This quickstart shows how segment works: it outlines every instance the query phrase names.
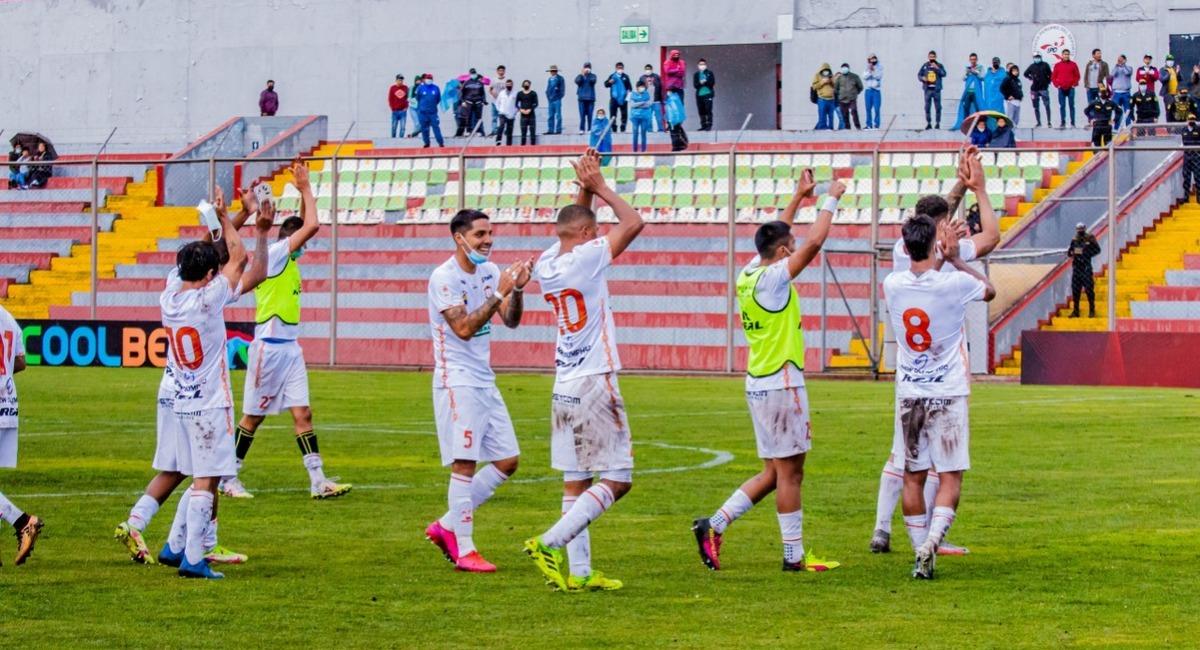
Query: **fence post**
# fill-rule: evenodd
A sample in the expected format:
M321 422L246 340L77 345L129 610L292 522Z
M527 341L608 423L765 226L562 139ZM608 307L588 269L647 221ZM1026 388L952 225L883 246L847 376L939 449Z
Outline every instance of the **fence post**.
M90 273L90 320L97 320L98 290L98 237L99 233L98 214L99 191L98 182L98 165L100 157L115 133L115 126L92 159L91 172L91 206L90 210L91 218Z
M338 147L334 152L330 162L332 175L331 190L331 244L330 248L329 335L329 360L328 365L332 368L336 363L337 298L338 300L337 281L338 223L339 219L338 210L338 186L340 179L338 168Z
M734 368L735 346L734 320L736 316L736 204L736 141L730 148L728 167L728 175L729 181L727 199L728 222L727 237L727 292L726 349L725 372L732 373Z
M820 319L820 371L824 373L827 369L825 361L827 346L827 292L826 288L827 276L826 270L828 265L828 259L823 252L821 258L820 300L821 304Z
M1119 248L1117 240L1116 189L1116 177L1115 142L1111 137L1108 143L1108 207L1107 226L1109 237L1107 291L1107 331L1112 332L1116 330L1116 290L1117 256ZM1077 310L1079 305L1074 305Z
M880 191L881 155L877 144L872 156L872 218L870 228L870 238L869 295L870 304L869 309L869 342L871 353L868 358L880 358L878 335L878 283L879 285L876 251L879 238L880 212ZM877 380L879 373L879 364L872 361L872 373Z

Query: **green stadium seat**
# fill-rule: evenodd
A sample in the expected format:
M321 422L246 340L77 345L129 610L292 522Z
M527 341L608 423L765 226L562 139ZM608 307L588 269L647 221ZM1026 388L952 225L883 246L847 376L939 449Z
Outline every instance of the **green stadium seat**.
M775 207L781 210L785 209L790 203L793 195L785 194L777 194L775 197Z
M445 170L430 170L427 183L434 185L444 185L448 180L448 172Z
M900 197L899 204L900 209L906 210L915 208L916 205L919 199L919 195L915 194L906 194ZM968 196L973 196L969 194Z
M700 208L710 208L715 207L715 197L710 194L703 194L696 196L695 207Z
M692 178L697 179L709 179L713 178L713 168L709 166L697 166L693 168L693 173Z
M385 210L387 206L388 198L383 196L378 196L370 198L367 210Z
M427 196L424 201L423 206L425 208L439 209L443 207L442 203L443 197L439 195L435 195L431 196Z
M750 167L742 165L738 165L735 169L735 178L740 179L748 179L752 178L753 171Z
M661 165L655 168L653 175L653 179L668 179L672 178L672 170L671 166Z
M611 166L601 167L602 178L611 180L615 180L616 176L616 169Z
M993 166L985 166L985 178L990 179L995 179L1000 178L1000 168Z
M357 183L366 183L373 184L375 181L375 175L373 171L361 171L356 174L355 181Z
M854 167L853 176L854 179L872 179L872 167L869 165L862 165Z
M411 170L397 170L393 172L393 182L409 182L411 179Z
M533 168L523 168L520 172L520 181L540 181L540 170Z
M894 168L888 165L880 165L880 178L894 178Z
M754 197L754 207L759 208L763 208L774 207L775 199L775 195L769 194L764 194Z
M538 196L526 194L518 197L517 206L523 208L535 208Z
M692 207L694 203L694 196L690 194L676 194L672 201L672 208L678 209L688 207Z
M753 168L752 178L757 180L772 179L772 167L768 165L758 165Z
M894 178L903 180L904 179L911 179L915 177L915 171L913 167L909 166L898 166L894 168Z
M364 210L368 209L370 198L364 196L362 197L356 197L351 200L349 208L352 210Z
M560 176L560 172L559 168L542 168L540 171L539 177L541 181L558 181Z
M936 170L934 167L927 165L922 165L924 166L917 167L915 171L915 177L919 180L931 179L936 178Z
M899 208L900 204L899 196L895 194L880 194L880 205L881 209L895 208Z
M823 182L832 181L834 174L833 167L825 165L827 166L819 166L814 169L814 180L817 182Z
M673 178L677 180L684 179L693 179L693 168L689 166L675 166L673 169Z
M653 197L652 208L667 208L671 207L671 195L667 194L658 194Z
M739 194L736 198L735 209L751 208L754 207L754 197L747 194Z
M728 166L715 166L712 168L713 176L712 176L714 180L721 179L727 179L729 175L728 174Z
M394 179L394 172L389 170L387 171L375 171L375 183L392 183Z
M652 206L653 198L650 194L638 194L633 196L632 206L636 208L648 208Z
M1005 180L1021 178L1022 171L1020 167L1013 165L1005 166L1001 171L1001 178L1005 179Z
M1040 183L1043 179L1043 169L1041 166L1031 165L1022 168L1022 176L1027 182Z
M459 197L455 194L447 195L442 196L441 207L445 210L453 210L457 211L460 207L459 202Z
M499 200L499 196L494 194L487 195L480 197L479 205L481 210L496 209L498 206Z
M632 167L620 167L617 171L616 179L618 183L628 183L635 182L636 178L635 169Z
M317 200L317 206L318 210L330 210L332 207L332 197L318 197Z
M501 170L497 169L488 169L483 171L482 180L486 182L487 181L501 181ZM468 180L472 180L469 177Z
M516 195L500 195L497 207L501 209L517 207L517 199Z
M539 195L536 199L536 208L555 208L555 195Z
M429 170L413 170L410 180L412 182L429 182Z
M483 170L476 168L469 168L466 170L465 179L467 181L482 181L484 176ZM397 175L404 174L405 176L404 180L407 180L409 172L406 170L397 170ZM496 180L498 180L497 176Z
M936 178L939 180L946 180L955 179L957 176L957 167L948 165L944 166L937 167L937 173Z
M521 170L514 167L509 167L502 170L501 181L519 181L521 178Z
M393 196L387 198L386 211L394 211L406 209L406 201L405 197Z

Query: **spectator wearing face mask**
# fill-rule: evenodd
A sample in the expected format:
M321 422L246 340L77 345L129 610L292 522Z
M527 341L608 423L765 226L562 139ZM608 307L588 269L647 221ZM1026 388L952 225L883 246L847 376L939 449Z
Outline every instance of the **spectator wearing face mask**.
M444 141L440 128L438 110L441 99L441 91L434 82L432 75L426 74L415 90L415 97L417 109L417 117L424 148L430 148L430 130L432 130L439 147L444 147Z
M863 78L865 89L864 96L866 116L866 129L880 129L881 93L883 74L882 67L875 54L871 54L867 61L867 66L864 71Z
M943 80L946 75L946 69L937 59L937 53L931 50L928 54L927 62L922 65L918 72L918 78L923 91L926 122L926 130L934 128L931 116L931 109L936 108L936 128L940 128L940 122L942 115L942 108L941 95Z
M971 144L979 148L986 148L991 142L992 136L991 132L988 128L987 119L978 119L971 131L970 138Z
M1159 70L1159 79L1160 83L1159 94L1162 98L1164 113L1168 121L1172 121L1173 112L1171 106L1174 102L1181 86L1180 72L1172 54L1168 54L1163 68Z
M1001 61L999 57L993 57L991 61L991 67L987 69L984 76L982 109L999 112L1004 112L1004 100L1000 88L1001 84L1008 75L1007 70L1001 67Z
M651 126L652 119L651 115L654 105L653 99L645 84L640 79L630 98L631 121L633 130L632 147L634 152L644 152L647 148L647 133Z
M1078 66L1071 58L1070 50L1063 50L1061 60L1054 66L1052 74L1052 84L1058 89L1058 100L1060 112L1060 128L1065 128L1067 111L1069 105L1072 129L1076 127L1075 89L1079 84L1081 76Z
M1143 58L1143 65L1138 68L1135 72L1135 82L1140 85L1147 85L1147 91L1153 96L1156 92L1156 85L1159 79L1159 73L1158 68L1153 65L1153 57L1147 53Z
M610 90L609 114L613 117L613 131L625 132L628 121L628 97L632 90L632 85L630 79L624 70L623 62L617 62L613 71L604 82L604 86Z
M817 105L818 117L815 130L833 130L833 116L836 105L836 97L831 66L827 63L823 63L814 77L811 86L813 96Z
M579 133L583 134L589 132L592 126L592 115L595 103L595 85L598 78L592 71L590 62L586 62L581 71L575 78L575 84L577 88L577 99L580 122Z
M1083 80L1083 85L1085 89L1087 102L1091 105L1099 96L1099 88L1108 83L1109 73L1109 64L1103 60L1101 50L1097 48L1092 51L1092 57L1085 65Z
M500 114L496 103L496 99L501 91L505 88L507 79L505 65L499 65L496 69L496 78L493 83L489 87L488 92L491 99L491 127L493 137L500 137L497 132Z
M1092 145L1096 147L1105 147L1112 140L1113 126L1119 113L1119 107L1111 100L1109 88L1102 85L1095 100L1089 103L1084 112L1092 127Z
M693 75L693 85L695 89L697 109L701 125L699 131L710 131L713 127L713 106L715 94L715 75L708 67L706 59L700 58L697 62L697 70Z
M612 133L610 128L608 119L603 108L597 111L589 133L589 146L600 153L612 152ZM611 157L607 156L602 156L601 161L602 166L608 164Z
M1013 129L1013 125L1005 117L996 117L996 128L992 131L991 136L990 148L996 148L1011 149L1017 146Z
M1179 123L1185 122L1190 115L1200 112L1195 98L1191 97L1187 88L1180 87L1178 92L1171 106L1172 113L1169 117L1168 121Z
M1156 96L1149 86L1146 81L1139 81L1139 91L1131 97L1132 110L1136 124L1152 124L1156 123L1159 117L1160 111L1158 100Z
M1039 110L1039 104L1043 105L1046 118L1046 126L1050 126L1052 122L1049 95L1049 89L1052 73L1050 66L1042 59L1041 55L1035 55L1031 64L1026 69L1023 76L1030 81L1029 91L1036 121L1036 126L1042 126L1041 114Z
M1126 126L1133 122L1131 97L1132 93L1134 70L1128 65L1126 56L1122 54L1118 58L1111 71L1111 81L1112 99L1120 110L1115 123L1116 128L1121 128L1123 122Z
M1197 184L1200 177L1200 151L1185 151L1182 169L1183 177L1184 201L1188 201L1193 191L1196 191L1196 200L1200 204L1200 185ZM1181 132L1182 144L1187 147L1200 147L1200 128L1198 128L1196 114L1192 113L1188 117L1187 124Z
M279 106L279 97L275 90L275 82L272 80L268 80L265 89L260 93L259 106L261 116L274 116L278 110Z
M671 50L666 61L662 63L664 91L678 93L682 96L686 82L686 62L681 56L680 50Z
M1000 91L1004 99L1005 114L1009 116L1014 126L1019 126L1021 105L1024 95L1022 88L1019 66L1011 62L1007 67L1007 75L1000 85Z
M548 118L546 135L562 134L562 119L561 104L565 94L565 79L558 74L558 68L555 64L546 69L549 74L546 87L546 96L548 104Z
M512 79L505 79L501 90L495 95L493 103L499 117L499 121L495 135L495 141L497 146L501 145L502 137L505 141L504 145L512 146L513 131L517 113L516 98Z
M655 72L652 65L646 64L644 70L644 74L637 80L645 85L654 103L651 109L651 117L654 124L654 130L663 132L667 131L663 102L663 83L661 77Z
M838 130L849 129L852 121L855 129L860 130L861 126L857 106L857 100L864 88L863 82L857 74L852 72L848 63L844 63L840 66L838 74L834 78L835 96L838 106Z
M523 80L521 91L516 94L516 105L520 115L520 126L521 138L520 142L522 146L526 145L528 135L528 144L537 145L536 138L536 109L539 105L538 94L531 89L531 80Z
M488 87L491 83L491 80L480 75L475 68L470 68L467 74L459 77L461 85L461 103L459 109L460 122L455 134L457 138L477 131L482 134L485 130L482 124L483 110L487 103Z

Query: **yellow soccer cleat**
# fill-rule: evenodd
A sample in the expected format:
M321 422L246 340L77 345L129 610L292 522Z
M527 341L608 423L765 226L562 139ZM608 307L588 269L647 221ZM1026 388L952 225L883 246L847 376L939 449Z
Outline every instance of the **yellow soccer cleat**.
M130 554L130 558L133 562L150 565L157 564L140 531L123 522L119 524L114 533L114 539L122 543Z
M594 572L585 577L570 576L567 582L568 586L568 591L572 593L586 591L614 591L623 588L623 582L619 580L609 578L598 572Z
M565 555L562 549L558 549L547 546L538 538L531 538L524 543L524 552L529 555L550 585L561 591L569 591L568 585L563 575L562 568L565 562Z
M817 558L810 550L806 555L804 562L805 570L811 572L821 572L830 570L840 566L840 562L836 561Z
M312 499L327 499L339 497L344 495L351 491L353 487L351 484L340 484L330 480L326 480L318 484L311 486L310 492Z
M205 558L208 562L218 564L240 564L244 563L248 560L248 556L244 554L232 551L219 544L205 553Z

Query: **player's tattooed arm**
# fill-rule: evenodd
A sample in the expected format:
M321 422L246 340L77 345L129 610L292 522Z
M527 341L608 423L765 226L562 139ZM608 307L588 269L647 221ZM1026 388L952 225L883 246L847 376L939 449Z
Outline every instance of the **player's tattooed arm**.
M971 146L961 160L958 174L959 184L964 186L975 194L979 208L981 232L971 237L975 245L975 257L982 257L993 251L1000 241L999 222L986 191L986 178L983 166L977 149Z
M945 261L953 266L958 271L974 278L984 285L983 301L990 302L996 297L996 290L988 278L983 274L961 259L958 239L950 232L946 232L940 244Z
M837 207L831 210L822 205L815 222L809 229L804 240L788 258L788 269L792 278L797 277L815 258L828 236ZM845 185L840 181L833 181L830 185L828 192L830 198L834 200L840 200L846 189Z
M978 159L979 155L978 148L973 145L969 145L960 149L959 154L958 171L958 178L955 184L949 193L945 198L949 207L949 215L952 219L956 214L968 188L963 180L962 176L966 171L967 162L969 158Z
M516 262L503 273L510 273L514 275L514 287L508 294L501 309L501 317L506 326L510 328L515 328L519 326L523 313L523 289L530 279L533 259Z
M781 215L780 220L789 225L794 225L795 216L799 209L803 200L812 196L816 184L813 178L813 171L807 168L802 171L800 179L797 182L796 190L791 200Z
M511 268L501 273L496 292L486 299L482 305L473 311L468 313L465 305L458 305L442 311L443 317L457 336L464 341L469 340L500 311L502 305L511 298L518 274L511 272Z
M258 212L258 203L252 187L242 190L237 188L235 191L241 202L241 209L231 220L234 226L239 229L244 226L251 216Z

